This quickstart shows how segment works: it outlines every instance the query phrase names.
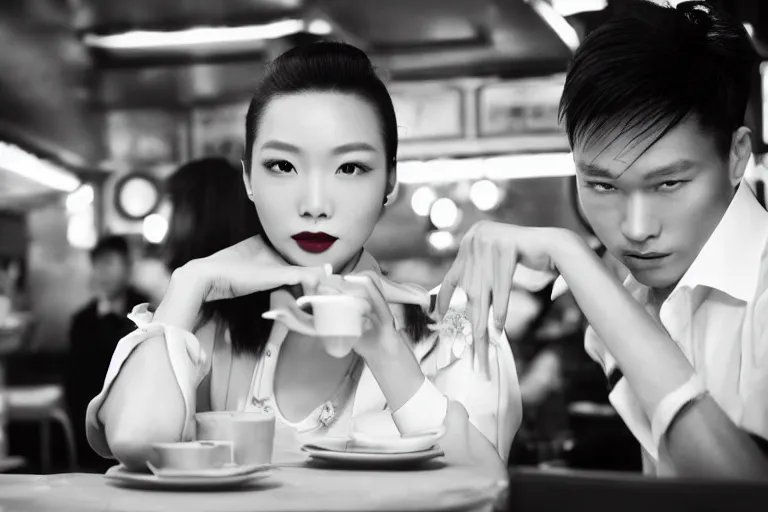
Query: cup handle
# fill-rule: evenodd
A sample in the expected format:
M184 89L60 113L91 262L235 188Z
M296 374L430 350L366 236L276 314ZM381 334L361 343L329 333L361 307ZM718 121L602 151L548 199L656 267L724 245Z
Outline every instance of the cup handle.
M306 296L301 296L296 299L295 300L295 304L300 308L302 308L307 305L313 305L314 301L314 297L308 296L304 295Z

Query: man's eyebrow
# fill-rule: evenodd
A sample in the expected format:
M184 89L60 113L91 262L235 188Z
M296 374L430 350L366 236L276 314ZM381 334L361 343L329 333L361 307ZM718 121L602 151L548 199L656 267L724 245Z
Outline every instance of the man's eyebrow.
M580 162L576 164L578 168L584 176L593 178L597 178L614 179L618 177L608 170L595 164L589 163L584 163Z
M644 179L646 181L650 181L657 180L661 178L666 178L673 177L694 167L695 163L686 159L682 159L655 169L645 174Z
M644 174L643 179L646 181L652 181L667 177L671 177L691 169L696 165L693 161L686 159L681 159L676 161L654 169ZM617 175L598 165L590 163L576 163L583 176L591 178L616 179L621 175Z

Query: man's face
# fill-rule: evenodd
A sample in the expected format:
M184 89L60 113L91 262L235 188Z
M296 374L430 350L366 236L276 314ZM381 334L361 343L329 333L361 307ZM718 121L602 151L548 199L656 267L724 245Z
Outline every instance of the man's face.
M93 274L94 284L98 293L108 298L114 298L125 291L129 283L130 275L130 270L128 262L123 255L112 252L107 252L96 257L93 262Z
M642 140L636 144L631 134L610 134L601 141L574 145L580 201L586 217L598 237L611 253L644 285L659 289L673 287L682 277L696 258L728 207L746 166L750 151L748 131L741 128L735 135L730 153L725 158L717 151L712 136L704 132L693 118L680 123L652 146Z

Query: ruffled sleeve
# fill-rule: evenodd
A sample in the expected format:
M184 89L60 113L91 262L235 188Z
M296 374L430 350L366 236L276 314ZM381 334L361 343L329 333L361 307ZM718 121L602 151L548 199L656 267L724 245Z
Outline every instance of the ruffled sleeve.
M435 397L439 394L462 404L468 414L470 422L493 444L503 462L507 461L512 442L522 420L522 404L514 358L506 336L494 328L492 310L489 316L489 340L490 380L486 377L473 357L473 346L472 327L466 315L466 296L460 291L455 294L448 312L444 319L435 326L435 333L417 353L421 358L421 367L428 381L404 407L412 411L430 411L438 401ZM397 423L399 410L392 414ZM424 392L425 387L434 388Z
M98 418L98 414L114 382L127 359L142 342L160 335L164 336L172 368L185 402L185 418L182 440L191 440L195 433L193 417L196 410L196 389L210 370L210 362L196 337L191 333L170 325L153 322L153 315L148 310L148 304L142 304L135 307L128 317L137 325L137 329L120 340L113 354L101 392L89 403L86 414L86 433L89 444L101 456L111 458L112 454L107 442L103 426Z

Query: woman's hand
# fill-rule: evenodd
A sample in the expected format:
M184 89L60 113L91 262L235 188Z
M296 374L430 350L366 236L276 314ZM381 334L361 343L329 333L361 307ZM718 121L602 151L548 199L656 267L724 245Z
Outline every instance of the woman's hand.
M319 286L318 291L322 293L342 293L360 298L368 303L365 330L352 348L363 358L374 376L387 401L389 408L393 411L397 410L410 399L423 383L424 375L405 335L396 328L394 317L390 309L386 295L388 287L379 275L371 271L367 271L343 276L343 282L330 286L327 281Z
M402 346L407 346L402 334L397 330L392 312L385 294L384 286L379 275L371 271L357 273L343 276L344 285L340 287L339 292L362 299L368 303L366 318L366 329L358 340L353 349L366 360L381 352L388 353ZM319 291L327 290L327 285L320 284Z
M455 289L460 288L466 293L474 339L472 346L476 350L481 369L488 373L488 325L490 306L494 305L494 323L499 331L504 327L516 266L520 264L531 269L556 273L557 269L552 255L558 239L568 232L558 228L547 228L525 227L487 221L483 221L474 225L462 239L456 259L445 277L439 292L437 304L438 312L442 315L446 314Z
M208 257L192 261L190 265L203 281L203 300L207 302L238 297L285 286L302 285L306 293L313 293L321 278L327 274L323 267L301 267L289 265L278 256L262 241L260 236L255 236L222 250Z
M218 300L228 299L277 288L284 286L303 285L305 293L313 293L321 277L326 276L326 270L320 267L310 268L291 266L277 256L257 235L205 258L194 260L175 271L163 299L154 316L154 321L170 324L189 331L194 330L202 303Z

